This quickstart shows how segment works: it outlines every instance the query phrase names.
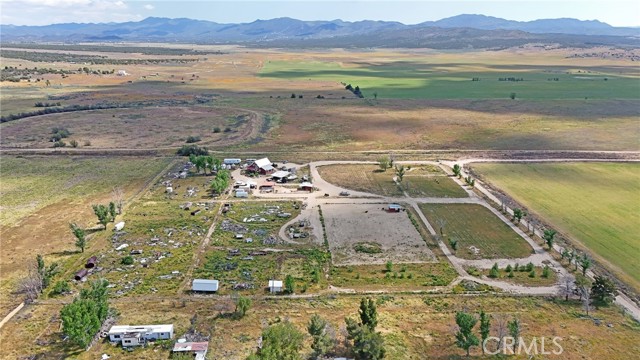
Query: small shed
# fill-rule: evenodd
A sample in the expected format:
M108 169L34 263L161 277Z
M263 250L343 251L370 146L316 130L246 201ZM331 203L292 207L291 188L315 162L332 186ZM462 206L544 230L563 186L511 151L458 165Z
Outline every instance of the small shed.
M76 281L80 281L88 275L88 271L85 267L85 269L81 269L80 271L76 272L74 278Z
M299 183L298 189L304 191L313 191L313 184L309 182L304 182L300 184Z
M192 283L192 291L212 292L216 292L217 291L219 286L219 281L217 280L201 279L194 279Z
M174 344L173 352L183 352L192 353L194 360L205 360L208 349L208 342L178 342Z
M86 261L85 268L90 269L88 268L93 268L96 266L97 262L97 258L96 256L92 256Z
M248 192L247 192L243 190L239 191L236 191L235 196L237 198L248 198Z
M401 206L398 204L389 204L387 208L387 211L392 212L400 212L402 210L402 206Z
M283 282L279 280L269 280L268 286L269 284L269 290L271 293L275 293L282 292L283 286Z

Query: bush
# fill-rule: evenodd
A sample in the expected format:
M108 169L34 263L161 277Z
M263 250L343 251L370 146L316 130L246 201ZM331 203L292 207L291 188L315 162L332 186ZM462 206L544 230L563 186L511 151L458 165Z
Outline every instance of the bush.
M201 138L198 136L190 136L186 139L186 143L193 143L201 141Z
M71 290L68 281L64 280L62 281L58 281L54 286L51 292L50 293L51 296L59 295L70 292Z
M53 146L54 148L65 147L66 145L66 143L64 141L60 140L55 142L54 142Z
M91 144L90 140L85 140L84 142L84 146L91 146Z
M219 133L221 132L221 128L219 127L214 127L213 132L215 133Z
M536 275L535 270L532 270L530 271L528 276L531 278L535 278Z
M71 147L76 148L77 148L79 144L78 141L74 140L71 140L70 143Z
M530 271L529 272L533 271L534 267L533 263L529 262L526 266L526 271Z
M233 130L229 127L226 127L224 130L225 133L231 132Z
M183 145L176 153L176 154L181 156L185 156L196 155L194 156L208 155L209 153L207 149L198 147L199 146L193 145Z
M134 260L132 256L126 256L121 259L121 264L126 265L130 265L134 264Z
M508 273L508 277L510 278L513 278L515 276L513 271L511 271Z
M545 265L544 269L543 267L542 277L544 278L548 278L550 275L550 270L549 266Z
M506 272L510 272L512 271L512 267L509 263L505 269Z

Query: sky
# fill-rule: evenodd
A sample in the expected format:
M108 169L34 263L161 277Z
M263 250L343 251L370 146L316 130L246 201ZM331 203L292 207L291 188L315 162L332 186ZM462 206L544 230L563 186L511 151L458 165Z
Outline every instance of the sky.
M618 0L585 1L571 0L500 0L496 1L466 0L439 1L433 0L411 1L367 0L293 0L285 1L263 0L238 0L232 1L206 0L192 1L158 0L153 1L129 0L0 0L0 24L27 25L46 25L56 23L116 22L137 21L150 17L187 18L214 21L220 23L238 23L282 17L288 17L304 20L328 20L341 19L346 21L375 20L395 21L411 24L440 19L461 14L480 14L521 21L528 21L537 19L570 17L582 20L599 20L614 26L640 26L640 1Z

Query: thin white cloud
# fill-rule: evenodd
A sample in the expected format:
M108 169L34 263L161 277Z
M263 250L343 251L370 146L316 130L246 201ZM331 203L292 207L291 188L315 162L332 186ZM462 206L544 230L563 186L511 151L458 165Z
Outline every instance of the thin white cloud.
M156 8L154 6L150 4L146 4L145 6L144 4L144 8L148 10L152 10Z
M121 0L0 0L2 7L2 11L1 24L30 25L43 25L55 23L60 23L81 22L85 23L92 22L112 22L135 21L143 19L139 14L135 14L131 12L126 2Z

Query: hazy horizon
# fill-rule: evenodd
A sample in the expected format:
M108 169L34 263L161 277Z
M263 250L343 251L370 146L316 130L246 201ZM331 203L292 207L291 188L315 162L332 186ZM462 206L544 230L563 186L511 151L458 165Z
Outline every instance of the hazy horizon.
M448 1L385 1L369 0L351 1L319 0L275 1L269 0L255 1L186 1L164 0L142 1L106 0L0 0L0 23L4 25L46 25L64 23L99 23L140 21L149 17L182 18L211 21L219 23L243 23L285 17L308 21L329 21L338 19L351 22L365 20L397 21L408 25L437 20L463 14L477 14L519 21L530 21L540 19L572 18L580 20L596 20L618 27L640 27L640 2L622 0L606 1L578 1L572 0L556 1L472 1L466 0Z

